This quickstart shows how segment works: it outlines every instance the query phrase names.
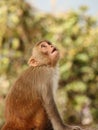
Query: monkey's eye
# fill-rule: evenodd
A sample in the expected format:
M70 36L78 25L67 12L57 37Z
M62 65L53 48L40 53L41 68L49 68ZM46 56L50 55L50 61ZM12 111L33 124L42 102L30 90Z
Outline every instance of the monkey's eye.
M41 46L41 48L45 48L46 47L43 43Z

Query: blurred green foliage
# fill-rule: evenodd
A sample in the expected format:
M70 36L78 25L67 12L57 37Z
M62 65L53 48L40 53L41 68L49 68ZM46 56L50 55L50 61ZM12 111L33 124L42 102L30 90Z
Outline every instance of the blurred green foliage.
M81 114L85 107L89 109L93 119L93 123L98 121L98 36L98 21L97 17L90 16L86 14L87 7L81 7L77 12L72 10L73 11L66 12L62 14L59 14L55 16L51 14L38 13L35 8L31 8L29 4L25 3L24 0L13 0L9 1L5 0L1 0L0 3L0 85L0 126L4 120L3 110L4 106L4 100L9 88L10 84L16 79L16 75L19 75L27 66L27 61L30 55L33 44L43 39L49 40L55 44L59 49L61 54L60 67L60 71L61 75L60 84L61 89L64 93L63 97L66 102L63 107L67 112L67 116L64 116L64 119L70 122L81 122ZM75 116L78 115L78 117Z

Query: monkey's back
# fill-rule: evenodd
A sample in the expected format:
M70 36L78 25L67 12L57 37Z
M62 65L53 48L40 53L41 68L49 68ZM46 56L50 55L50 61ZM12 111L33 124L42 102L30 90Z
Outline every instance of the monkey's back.
M6 103L6 118L12 117L15 118L13 117L17 118L16 117L22 118L23 116L23 119L28 118L31 116L33 116L37 110L38 109L41 107L42 107L42 102L41 104L40 98L37 92L36 87L37 86L33 86L35 81L32 80L36 79L33 77L38 75L34 75L35 70L33 69L35 68L31 67L29 68L17 79L15 83L12 87L8 95L7 94Z

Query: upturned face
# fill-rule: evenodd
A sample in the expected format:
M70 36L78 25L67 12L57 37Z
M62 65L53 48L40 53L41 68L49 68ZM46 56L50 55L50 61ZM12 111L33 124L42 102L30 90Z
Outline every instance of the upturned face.
M38 56L38 57L40 64L44 64L48 65L48 64L52 66L55 66L57 63L59 59L59 52L57 48L53 46L50 42L46 41L43 41L39 43L35 46L35 52L32 54L36 53Z

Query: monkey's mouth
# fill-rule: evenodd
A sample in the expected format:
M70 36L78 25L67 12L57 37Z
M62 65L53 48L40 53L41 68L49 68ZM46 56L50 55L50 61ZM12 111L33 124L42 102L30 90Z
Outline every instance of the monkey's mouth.
M58 50L54 47L51 53L53 53Z

